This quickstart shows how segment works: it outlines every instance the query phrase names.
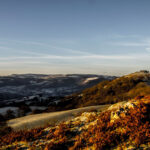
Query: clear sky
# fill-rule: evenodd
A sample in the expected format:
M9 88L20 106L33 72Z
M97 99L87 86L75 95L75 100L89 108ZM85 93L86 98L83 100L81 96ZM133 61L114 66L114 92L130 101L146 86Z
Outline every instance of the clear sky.
M0 75L3 75L15 73L45 73L49 74L60 73L64 74L69 73L87 73L100 74L119 75L128 73L143 69L150 69L150 0L0 0Z

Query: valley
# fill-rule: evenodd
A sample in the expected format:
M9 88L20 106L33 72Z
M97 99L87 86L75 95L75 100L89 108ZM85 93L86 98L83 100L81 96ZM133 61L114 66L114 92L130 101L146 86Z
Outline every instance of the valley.
M86 88L91 87L99 82L106 80L111 80L117 77L113 76L95 75L82 74L58 75L53 75L31 74L21 74L19 75L1 76L0 79L0 114L4 115L11 110L14 117L18 117L26 115L33 113L40 113L47 110L48 107L53 106L55 107L63 98L74 93L81 91Z

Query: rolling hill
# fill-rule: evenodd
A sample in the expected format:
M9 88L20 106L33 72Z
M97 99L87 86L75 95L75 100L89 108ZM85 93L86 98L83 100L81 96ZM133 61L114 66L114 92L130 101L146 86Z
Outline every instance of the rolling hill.
M90 88L88 88L82 91L75 94L73 94L64 98L58 105L53 107L49 107L49 110L61 110L77 108L87 106L97 105L112 104L118 102L119 102L133 98L137 96L141 96L146 94L150 94L150 85L149 87L150 81L150 73L147 71L139 71L141 72L131 73L133 74L123 76L110 81L104 81Z

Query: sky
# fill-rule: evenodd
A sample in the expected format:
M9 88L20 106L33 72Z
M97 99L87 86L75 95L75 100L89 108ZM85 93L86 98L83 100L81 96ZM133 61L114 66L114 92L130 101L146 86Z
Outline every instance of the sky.
M150 0L0 0L0 75L29 73L52 74L92 74L121 75L145 69L150 71L150 8L149 10Z

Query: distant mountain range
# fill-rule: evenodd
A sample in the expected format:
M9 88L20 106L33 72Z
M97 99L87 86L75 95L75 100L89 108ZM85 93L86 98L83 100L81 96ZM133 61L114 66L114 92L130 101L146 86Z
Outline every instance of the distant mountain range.
M113 76L96 75L86 74L80 74L54 75L32 74L22 74L18 75L14 74L15 75L5 76L0 76L0 113L4 114L3 113L10 109L14 111L18 110L18 107L22 109L22 107L26 106L30 107L31 110L36 109L35 107L36 105L38 109L43 109L48 107L48 106L56 104L62 99L66 96L70 95L74 93L79 92L85 89L93 86L102 81L107 80L111 80L117 77ZM28 108L26 112L30 111Z
M104 80L108 79L110 80L116 78L111 76L95 75L80 75L76 74L66 75L51 75L31 74L23 74L21 75L1 76L0 79L0 100L6 100L10 99L19 98L36 95L41 94L45 96L65 96L92 86Z

